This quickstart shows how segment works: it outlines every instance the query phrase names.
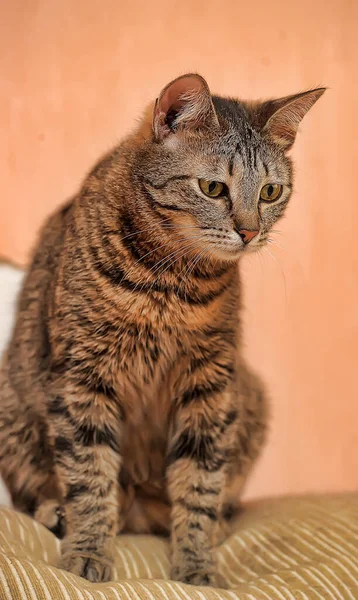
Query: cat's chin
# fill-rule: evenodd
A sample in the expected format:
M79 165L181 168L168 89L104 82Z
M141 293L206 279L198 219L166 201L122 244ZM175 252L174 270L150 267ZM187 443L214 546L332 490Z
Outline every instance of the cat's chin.
M215 248L215 258L220 261L229 262L236 262L242 257L249 252L253 252L253 251L257 250L257 247L250 248L246 246L240 246L238 247L236 246L232 248Z

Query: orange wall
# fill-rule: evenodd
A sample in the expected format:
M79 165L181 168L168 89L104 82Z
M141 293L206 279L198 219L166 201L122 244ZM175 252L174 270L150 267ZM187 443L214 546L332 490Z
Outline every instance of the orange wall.
M256 0L255 4L242 0L184 0L180 2L99 0L14 0L2 4L0 65L1 81L0 107L2 180L0 202L0 253L23 263L42 218L76 189L84 173L98 156L127 132L146 103L172 78L190 69L201 72L216 92L253 98L291 93L321 84L331 88L305 119L294 153L297 163L296 190L286 220L279 225L282 235L275 234L278 246L245 261L243 269L245 277L248 356L264 375L271 391L273 417L269 444L250 484L248 495L298 491L358 488L358 396L357 392L358 322L358 261L356 180L358 127L352 108L357 106L357 48L358 4L356 0Z

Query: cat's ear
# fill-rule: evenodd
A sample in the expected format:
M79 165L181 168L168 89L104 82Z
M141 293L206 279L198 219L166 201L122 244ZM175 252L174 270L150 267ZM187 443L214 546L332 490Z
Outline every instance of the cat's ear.
M182 129L194 129L218 127L218 121L212 101L209 88L204 78L196 74L187 74L176 79L170 83L164 88L156 101L153 116L153 128L154 134L157 140L161 140L170 134Z
M309 110L322 95L326 88L319 88L278 99L265 102L259 105L255 116L259 123L261 132L286 150L290 149L294 142L300 122Z

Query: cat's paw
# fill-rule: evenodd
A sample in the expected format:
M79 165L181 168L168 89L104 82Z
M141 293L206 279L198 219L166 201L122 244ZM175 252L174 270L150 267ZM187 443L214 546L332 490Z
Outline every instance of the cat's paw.
M58 567L84 578L93 583L111 581L113 572L112 565L104 558L103 560L96 556L90 556L73 551L62 554L60 563Z
M179 581L186 584L197 586L203 586L218 587L216 578L215 574L204 573L198 572L180 576Z
M215 571L208 569L204 569L201 567L196 568L192 566L183 567L177 567L173 566L171 573L171 579L183 583L196 586L225 587Z
M49 499L51 500L46 500L39 505L34 515L35 519L46 527L60 539L62 539L65 535L66 530L65 511L64 507L61 506L57 500Z

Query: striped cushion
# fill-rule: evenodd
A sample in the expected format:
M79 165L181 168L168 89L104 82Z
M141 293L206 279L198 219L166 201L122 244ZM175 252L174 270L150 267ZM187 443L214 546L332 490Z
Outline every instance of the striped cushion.
M169 555L167 542L151 536L120 536L117 541L115 580L109 583L94 584L55 568L59 555L59 543L51 533L31 519L6 508L0 509L0 600L145 600L221 600L322 600L358 599L358 519L357 496L346 495L337 497L315 498L309 497L261 502L248 506L236 524L233 534L217 551L221 573L227 584L227 590L191 587L169 581Z

